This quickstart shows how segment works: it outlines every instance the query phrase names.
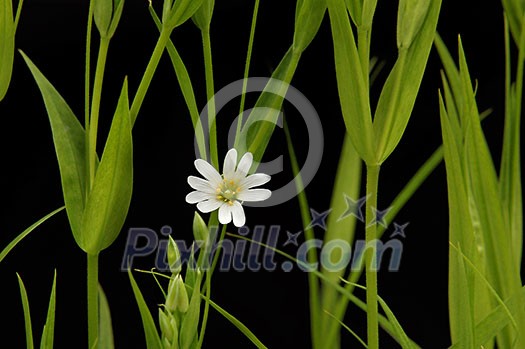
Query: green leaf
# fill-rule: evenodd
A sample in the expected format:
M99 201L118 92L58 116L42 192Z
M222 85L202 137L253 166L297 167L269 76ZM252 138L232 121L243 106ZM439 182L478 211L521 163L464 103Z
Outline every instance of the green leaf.
M193 86L189 74L183 61L171 40L168 40L166 47L168 51L175 73L189 112L195 132L198 147L201 158L205 160L207 155L205 149L204 134L198 108L196 102ZM162 29L162 24L154 10L153 6L149 6L150 13L160 33Z
M344 215L348 209L347 200L352 200L356 201L360 197L361 179L362 162L353 146L348 133L346 133L338 167L330 205L332 209L327 222L327 229L325 233L324 240L326 242L338 239L348 242L352 245L355 236L356 218L350 214ZM322 321L328 338L336 338L335 333L339 328L344 312L339 310L346 309L347 301L342 305L341 300L346 299L340 297L339 292L322 282L322 295L321 308L326 312L333 316L337 321L331 319L323 316ZM342 269L336 272L327 270L322 268L320 272L333 282L338 282L346 270ZM334 253L332 258L339 261L340 254Z
M93 186L88 198L83 218L82 233L82 247L87 253L95 254L111 245L121 230L127 214L131 200L133 180L133 163L131 124L129 110L127 80L124 83L118 105L113 120L101 161L96 173Z
M516 44L518 44L520 40L520 36L525 8L524 3L520 0L502 0L503 7L506 15L509 21L511 32Z
M131 270L128 270L128 274L135 298L141 315L145 337L147 346L147 349L163 349L162 343L160 338L152 316L149 309L139 288L137 284L132 275Z
M520 306L525 300L525 286L520 291L514 294L508 299L505 302L505 306L499 305L481 321L476 326L476 334L475 343L476 347L488 342L492 339L511 322L511 318L508 316L507 309L509 309L513 317L517 317L520 312ZM459 346L454 345L450 348L459 348Z
M297 1L295 19L295 25L293 45L293 49L298 52L303 52L309 45L316 35L323 20L326 9L326 0L302 0Z
M40 349L53 349L54 343L55 316L56 298L56 276L57 274L55 269L54 275L53 282L48 309L47 318L46 316L46 321L42 335Z
M344 122L355 148L357 152L364 161L368 163L375 163L375 157L373 153L372 140L372 122L371 113L368 95L368 88L363 77L361 64L354 37L345 6L343 2L336 0L327 0L333 39L335 62L338 90Z
M288 85L291 81L298 65L301 55L290 47L276 69L272 74L272 78L267 84L257 101L253 110L247 118L240 132L240 138L236 138L234 147L241 153L248 151L252 153L254 158L254 162L260 161L265 151L278 120L283 102L283 96L285 96L288 89Z
M461 158L454 134L441 95L440 96L440 109L446 169L449 204L449 239L452 244L467 247L467 256L471 255L473 235L470 221L464 218L470 216L468 198L464 185L464 177ZM463 258L451 249L449 256L449 314L452 342L461 341L467 344L464 348L471 348L467 345L472 343L472 321L470 304L469 284L466 280Z
M28 299L26 290L23 282L18 272L17 275L21 296L23 308L25 324L26 340L26 349L34 349L33 342L33 336L32 329L30 312Z
M85 158L86 154L85 143L85 131L78 120L65 101L51 84L25 54L21 52L38 85L44 100L51 126L55 148L60 170L62 186L66 209L73 234L78 245L82 248L83 244L82 233L82 217L84 209L87 186L85 179L87 171Z
M105 294L101 286L99 284L99 311L100 315L99 328L98 349L114 349L114 342L112 326L111 314L108 302Z
M64 206L53 211L42 218L36 222L26 229L21 233L6 246L0 253L0 263L4 259L11 250L22 240L35 229L46 221L53 216L64 209Z
M412 43L422 26L429 8L431 0L400 0L399 3L397 30L397 45L399 49L404 48L408 48Z
M516 95L521 95L521 88L517 88L523 84L523 70L525 55L525 47L521 46L519 49L518 68L516 73L517 77L517 83L511 86L511 57L508 30L508 25L506 25L505 36L506 58L506 98L504 134L503 145L500 168L499 190L504 210L504 214L511 232L515 263L517 265L521 265L523 240L523 204L522 200L520 132L521 116L521 108L522 102Z
M15 24L13 20L13 12L11 0L0 0L0 79L0 101L5 97L10 83L13 67L15 40Z
M441 0L434 0L431 4L421 28L409 48L400 48L399 56L383 87L375 114L373 125L376 151L376 158L379 164L383 163L397 146L407 126L418 93L434 38L441 4Z

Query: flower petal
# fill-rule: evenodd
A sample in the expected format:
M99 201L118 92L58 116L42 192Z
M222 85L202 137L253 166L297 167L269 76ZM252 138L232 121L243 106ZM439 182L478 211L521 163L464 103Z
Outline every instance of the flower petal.
M208 199L213 198L213 195L208 194L200 191L192 191L194 192L190 192L186 197L186 202L192 204L194 204Z
M244 189L249 189L253 187L259 186L268 182L271 178L271 176L261 173L256 173L245 178L240 182L240 186Z
M231 206L228 204L222 204L224 205L220 206L218 214L219 222L222 224L227 224L231 222L232 218L231 209L233 206Z
M271 191L267 189L251 189L240 192L236 198L241 201L249 201L253 202L258 201L262 201L268 199L271 195Z
M227 153L224 160L223 169L223 173L225 177L229 177L234 173L236 164L237 162L237 152L235 148L231 148Z
M189 185L194 189L205 193L214 194L216 193L216 188L212 187L212 186L209 181L193 176L189 176L187 180Z
M196 159L198 160L195 160L194 164L199 173L204 177L210 182L211 186L216 187L220 183L222 179L221 176L214 167L207 162L201 159Z
M233 218L233 222L236 227L241 227L245 225L246 219L244 211L242 206L239 202L235 201L233 205L232 207L231 205L231 210Z
M253 156L252 153L248 152L243 155L243 156L239 162L236 173L239 177L245 177L252 165L253 160Z
M209 200L198 202L197 207L201 212L206 213L213 211L217 209L223 205L224 203L218 200L214 199L209 199Z

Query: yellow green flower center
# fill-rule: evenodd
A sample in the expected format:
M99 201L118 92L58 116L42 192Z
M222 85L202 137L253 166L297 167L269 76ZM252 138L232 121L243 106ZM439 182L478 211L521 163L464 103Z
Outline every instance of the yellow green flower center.
M235 181L231 180L224 179L219 185L216 190L217 195L217 199L231 205L236 201L238 193L241 189Z

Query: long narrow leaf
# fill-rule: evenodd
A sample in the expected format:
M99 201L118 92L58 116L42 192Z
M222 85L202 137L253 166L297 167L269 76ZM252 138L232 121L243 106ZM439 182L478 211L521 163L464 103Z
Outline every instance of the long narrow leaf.
M81 235L82 217L84 209L86 192L87 188L85 178L87 172L85 158L86 153L85 146L85 131L67 103L27 56L21 52L39 87L45 103L52 130L55 149L58 160L66 209L73 234L77 243L81 247L82 239Z
M11 250L29 234L38 227L50 218L56 214L66 208L63 206L53 211L42 218L36 222L26 229L21 233L6 246L0 253L0 262L8 255Z
M163 349L162 343L160 338L152 316L149 309L139 288L132 274L131 270L128 270L128 274L135 298L141 315L146 342L146 347L149 349Z
M103 290L99 284L99 310L100 314L99 327L98 349L114 349L114 342L112 325L111 314L108 302L105 294Z
M127 82L125 80L101 161L98 167L92 189L88 197L82 223L82 247L87 253L95 254L109 246L118 236L128 212L131 199L133 183L133 156L132 137L128 98Z
M34 349L33 338L31 320L29 304L26 290L23 282L19 274L17 272L17 276L21 295L25 323L26 343L26 349Z
M56 298L56 276L57 274L55 269L52 288L51 292L46 320L46 321L42 335L40 349L53 349L54 343L55 316Z

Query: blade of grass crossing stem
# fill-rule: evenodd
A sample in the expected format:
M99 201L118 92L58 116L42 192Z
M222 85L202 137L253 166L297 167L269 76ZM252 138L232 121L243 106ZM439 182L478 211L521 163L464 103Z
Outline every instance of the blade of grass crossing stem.
M499 190L504 209L504 213L511 232L514 258L514 262L516 266L520 266L522 258L523 232L523 214L521 172L520 137L521 111L521 100L523 85L523 74L525 58L525 37L523 27L522 30L518 58L518 66L516 74L516 84L511 87L510 47L509 30L507 21L505 21L505 41L506 63L506 95L505 120L503 146L500 168ZM520 99L515 97L520 95Z
M247 327L241 322L236 318L224 309L210 299L201 294L201 296L204 300L208 301L211 306L219 313L229 321L242 333L259 349L266 349L267 347L250 331L248 327Z
M510 310L512 318L516 318L518 312L520 312L519 304L525 302L525 287L522 287L522 289L505 301L505 307L499 305L489 314L482 320L477 323L476 327L475 348L480 348L483 344L489 342L506 327L508 326L511 321L506 309ZM462 343L458 343L451 346L451 349L463 348Z
M47 316L42 335L40 349L53 349L54 345L54 340L55 318L56 296L56 274L57 276L56 269L54 273L53 283L51 291L49 303Z
M193 87L189 74L183 61L171 40L169 40L166 46L168 52L184 99L190 115L193 126L195 131L195 135L201 159L207 160L207 154L205 150L204 132L200 121L199 110L198 110ZM150 13L160 33L162 29L162 24L153 7L150 4L149 9Z
M26 229L21 233L6 246L0 253L0 263L8 255L11 250L29 234L38 227L50 218L56 214L66 208L63 206L53 211L42 218L36 222Z
M408 48L399 48L399 57L387 79L381 93L375 113L373 125L377 160L380 164L391 154L399 142L405 130L412 112L426 66L434 38L442 0L435 0L430 2L424 21L413 41Z
M413 344L413 343L409 338L397 319L393 312L384 300L378 294L378 301L386 315L398 337L400 340L399 344L401 345L403 349L407 349L418 348L418 346ZM366 291L366 287L364 287L358 284L354 283L353 286L361 289ZM343 282L348 283L348 281L341 279Z
M38 85L44 100L52 130L55 148L60 170L62 186L66 209L73 234L78 245L82 247L82 219L85 203L87 184L85 179L87 171L85 158L86 154L85 143L85 131L76 117L66 102L51 84L25 54L21 52Z
M339 97L344 121L349 134L356 150L362 159L368 163L375 163L375 155L373 151L372 140L373 133L371 112L367 86L364 79L360 60L345 4L341 1L335 0L327 0L329 14L332 33L337 81Z
M364 340L360 338L358 334L355 332L347 325L338 319L332 314L328 313L325 309L324 311L325 313L332 318L332 320L338 323L339 325L338 327L344 328L347 332L351 334L364 348L368 348L368 347Z
M110 308L105 294L100 284L98 289L99 295L99 331L98 344L97 349L114 349L114 341Z
M475 263L468 259L468 258L458 247L451 243L450 242L450 247L460 254L465 262L467 267L475 273L476 277L481 281L483 285L486 289L490 291L491 296L495 299L500 307L501 305L508 316L512 326L517 330L517 324L514 317L511 312L509 308L508 308L503 300L498 294L491 284L486 278L483 272L479 270Z
M163 349L162 343L160 338L152 316L141 292L132 274L131 270L128 270L128 274L133 291L140 313L142 320L144 331L146 343L146 347L149 349Z
M327 227L324 238L325 243L337 239L348 242L351 246L354 240L356 224L357 222L355 209L360 210L360 207L353 206L362 204L360 196L362 162L354 147L348 134L346 133L341 153L331 200L331 206L332 210L328 216ZM337 340L344 312L338 311L341 298L338 291L322 283L321 307L324 311L334 317L337 321L325 316L321 316L321 323L328 341ZM325 269L322 265L321 273L334 282L338 282L345 270L333 271ZM341 251L337 251L330 255L333 260L340 260L341 256ZM326 347L334 347L335 343L328 342ZM346 301L344 307L346 308Z
M263 247L271 250L297 264L301 269L307 270L319 279L325 282L340 292L342 296L349 299L349 301L356 305L360 309L366 312L367 308L366 304L357 297L348 291L338 283L332 282L317 270L313 269L309 262L305 262L301 260L298 260L292 256L272 246L270 246L261 242L253 240L244 236L228 233L228 235L240 239L252 242ZM393 328L393 326L386 317L379 313L379 323L384 330L395 340L400 344L402 340L398 337L397 333ZM411 340L410 341L412 346L418 348L417 344Z
M23 309L25 326L26 340L26 349L34 349L33 341L33 337L31 321L30 311L28 299L26 290L23 282L19 274L17 272L17 276L20 290Z
M295 180L304 232L307 243L315 238L313 230L310 226L311 218L308 204L301 176L290 133L287 125L285 121L284 127L287 144L292 170ZM310 320L313 348L321 348L323 341L321 322L321 318L319 298L319 286L315 277L312 273L308 273L309 295ZM315 249L308 249L307 259L309 263L318 263L318 257Z

